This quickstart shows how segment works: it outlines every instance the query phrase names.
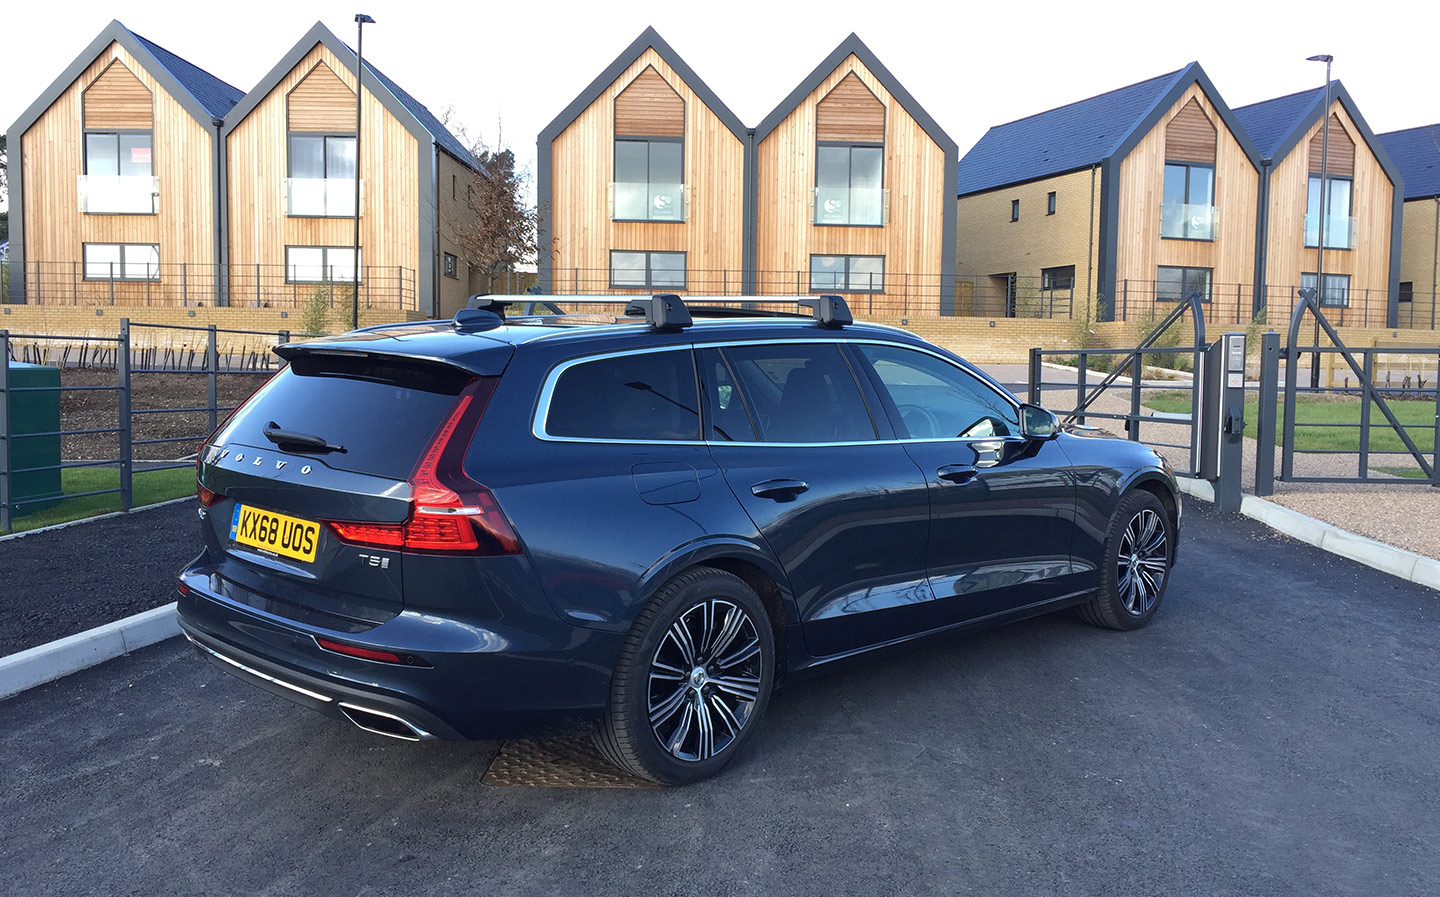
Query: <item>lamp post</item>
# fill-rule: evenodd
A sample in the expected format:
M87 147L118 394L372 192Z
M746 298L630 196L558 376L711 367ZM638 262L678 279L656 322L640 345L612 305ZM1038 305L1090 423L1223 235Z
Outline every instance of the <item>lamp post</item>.
M1312 358L1311 381L1312 388L1319 388L1319 330L1318 309L1323 306L1323 253L1325 248L1327 228L1327 203L1329 190L1327 169L1328 159L1328 135L1330 115L1330 95L1332 54L1318 54L1307 58L1307 61L1324 62L1326 67L1324 87L1324 104L1322 114L1322 151L1320 171L1316 276L1313 297L1316 306L1315 343L1317 349Z
M358 329L358 300L361 272L360 222L361 214L361 146L363 71L363 25L367 23L374 24L375 20L370 15L356 14L354 19L357 24L356 112L355 178L354 237L352 264L353 275L352 296L352 329Z

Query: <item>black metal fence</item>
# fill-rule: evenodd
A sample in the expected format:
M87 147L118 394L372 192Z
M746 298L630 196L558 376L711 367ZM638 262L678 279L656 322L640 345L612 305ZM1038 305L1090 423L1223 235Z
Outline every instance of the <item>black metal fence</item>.
M1208 320L1214 324L1245 327L1256 321L1285 322L1296 302L1300 285L1264 284L1257 298L1256 285L1241 283L1211 283L1202 299ZM1111 293L1115 321L1140 321L1163 318L1180 300L1173 283L1127 279L1117 281ZM1391 295L1385 290L1355 289L1326 297L1323 303L1324 312L1336 326L1363 327L1387 327ZM1413 302L1398 302L1397 327L1435 330L1436 322L1433 311L1426 305L1417 311Z

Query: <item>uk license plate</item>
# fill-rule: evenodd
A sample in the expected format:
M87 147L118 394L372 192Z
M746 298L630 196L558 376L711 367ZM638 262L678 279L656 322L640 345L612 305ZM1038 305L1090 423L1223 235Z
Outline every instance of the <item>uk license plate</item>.
M318 543L319 523L236 503L232 518L230 536L235 543L256 548L269 553L306 562L314 562Z

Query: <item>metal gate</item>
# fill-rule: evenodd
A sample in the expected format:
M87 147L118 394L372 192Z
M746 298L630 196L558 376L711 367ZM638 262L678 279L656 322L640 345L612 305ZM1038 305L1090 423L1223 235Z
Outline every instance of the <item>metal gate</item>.
M1256 494L1273 495L1275 445L1280 446L1281 468L1278 478L1286 482L1333 483L1374 483L1440 486L1440 400L1436 389L1440 376L1440 346L1348 347L1309 290L1302 290L1291 315L1287 345L1280 347L1278 334L1268 332L1262 339L1257 429ZM1300 345L1301 331L1307 311L1315 319L1314 338L1310 345ZM1322 345L1318 335L1323 331L1331 345ZM1286 363L1283 384L1280 375L1280 359ZM1321 378L1322 367L1337 373ZM1306 373L1311 385L1302 386Z

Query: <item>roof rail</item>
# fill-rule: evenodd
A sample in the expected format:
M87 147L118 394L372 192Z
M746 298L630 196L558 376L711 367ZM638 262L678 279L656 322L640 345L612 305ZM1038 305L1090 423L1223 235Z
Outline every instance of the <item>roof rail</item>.
M673 330L691 326L693 320L687 305L702 306L768 304L795 304L807 309L820 328L837 329L854 322L853 316L844 298L836 294L793 296L703 296L693 295L682 298L674 294L658 294L648 297L636 297L624 295L562 295L521 294L517 295L474 295L467 302L467 308L491 310L503 316L506 306L521 306L525 315L537 314L537 306L554 315L565 314L560 305L625 305L625 315L645 318L647 325L656 330Z

